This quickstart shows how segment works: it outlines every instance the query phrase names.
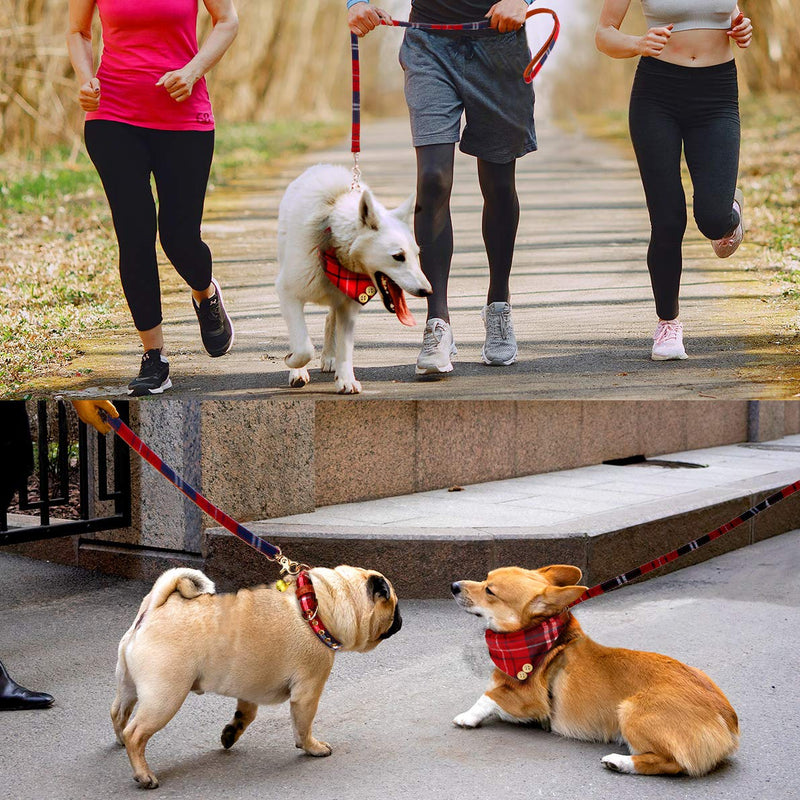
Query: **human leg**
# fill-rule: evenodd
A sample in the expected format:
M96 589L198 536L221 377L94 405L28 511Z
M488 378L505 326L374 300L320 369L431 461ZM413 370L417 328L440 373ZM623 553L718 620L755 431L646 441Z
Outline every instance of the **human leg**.
M214 143L214 131L148 131L153 157L153 169L159 201L158 221L160 241L167 257L192 290L193 305L200 324L202 340L206 350L212 356L221 356L228 352L233 342L233 326L225 310L219 285L212 275L212 259L210 250L201 237L201 223Z
M692 109L693 113L684 133L686 159L692 179L694 191L694 216L701 233L713 241L715 253L723 258L731 255L741 242L743 231L742 220L742 196L736 189L740 141L740 122L738 106L738 92L735 61L695 71L697 98Z
M679 292L682 267L681 245L686 225L686 204L680 176L680 165L682 142L681 127L674 110L658 94L669 88L667 81L654 80L639 66L630 102L629 119L630 133L645 193L651 226L651 236L646 257L658 316L660 320L669 321L676 320L679 312Z
M100 176L110 207L119 248L119 268L123 290L137 330L142 338L145 349L164 346L160 335L161 313L160 291L155 247L156 227L156 212L150 184L151 160L143 135L143 129L121 123L102 120L90 120L85 125L85 138L87 150Z
M453 233L450 209L450 199L453 180L454 144L438 144L416 147L417 169L417 195L414 222L415 236L420 249L420 262L423 272L431 283L433 291L427 298L428 318L440 318L449 324L449 314L447 290L453 250Z

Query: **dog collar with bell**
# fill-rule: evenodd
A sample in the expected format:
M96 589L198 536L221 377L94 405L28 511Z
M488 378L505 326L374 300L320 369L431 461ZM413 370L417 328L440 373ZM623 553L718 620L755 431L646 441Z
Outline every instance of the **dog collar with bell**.
M524 630L508 633L500 633L486 629L485 636L490 656L496 667L507 675L521 681L527 680L555 645L568 623L569 613L563 613L547 619L538 625Z

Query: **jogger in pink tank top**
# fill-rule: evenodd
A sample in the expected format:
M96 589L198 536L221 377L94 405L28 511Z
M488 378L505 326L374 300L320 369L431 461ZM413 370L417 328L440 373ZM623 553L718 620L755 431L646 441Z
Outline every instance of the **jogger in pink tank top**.
M157 230L165 253L192 290L192 301L199 320L203 345L211 357L225 354L233 343L233 327L223 305L219 286L212 276L211 252L201 238L200 227L214 141L214 119L204 75L224 54L237 34L238 20L232 0L203 0L214 26L200 48L196 36L198 0L69 0L68 50L80 85L79 102L86 113L85 144L102 180L111 210L119 247L121 283L144 349L139 375L129 383L129 395L158 394L170 387L169 366L165 357L155 239ZM103 51L99 68L94 71L91 25L96 6L102 25ZM150 183L153 174L159 199L157 216Z

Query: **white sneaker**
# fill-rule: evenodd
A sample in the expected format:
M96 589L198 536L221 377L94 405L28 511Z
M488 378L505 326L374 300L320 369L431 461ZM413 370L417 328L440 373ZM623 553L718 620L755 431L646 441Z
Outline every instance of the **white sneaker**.
M744 230L743 215L743 194L741 190L737 188L735 192L735 198L733 204L734 209L739 213L739 223L735 229L727 236L717 240L712 240L712 247L716 255L720 258L727 258L735 252L743 241Z
M677 320L665 321L660 319L654 337L651 356L652 360L680 360L688 358L683 343L683 325Z
M481 314L486 330L485 341L482 351L482 359L485 364L494 366L509 365L516 361L518 352L511 317L511 307L509 303L497 301L483 307Z
M416 375L422 375L452 372L451 357L457 354L450 325L440 318L432 318L427 320L424 333L422 348L416 362Z

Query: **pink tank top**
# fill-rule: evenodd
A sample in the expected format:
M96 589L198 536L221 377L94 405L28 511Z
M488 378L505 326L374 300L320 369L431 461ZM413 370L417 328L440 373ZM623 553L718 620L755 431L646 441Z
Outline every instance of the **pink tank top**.
M196 29L199 0L96 0L102 25L103 50L97 76L101 86L99 110L86 113L86 120L109 120L162 130L214 130L214 119L205 79L197 80L189 98L180 103L175 102L164 88L155 84L165 72L180 69L196 55L198 48Z

